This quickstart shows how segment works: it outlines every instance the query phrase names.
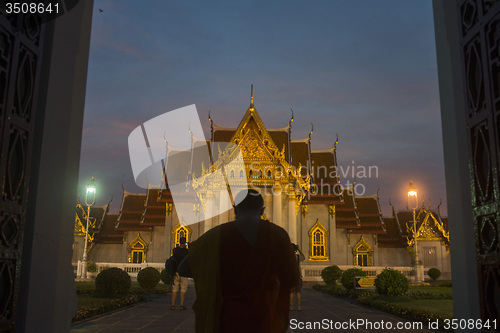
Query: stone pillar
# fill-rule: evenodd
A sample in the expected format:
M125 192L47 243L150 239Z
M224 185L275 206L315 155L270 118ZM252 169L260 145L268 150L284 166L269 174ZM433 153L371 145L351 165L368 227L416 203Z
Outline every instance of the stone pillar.
M471 172L469 168L470 161L468 136L470 132L467 126L467 107L464 96L465 86L465 72L461 58L462 49L459 38L462 34L460 18L462 17L458 2L433 0L434 21L440 92L441 111L447 196L450 239L451 266L453 277L453 289L461 291L453 295L454 318L481 318L480 307L479 283L477 274L478 268L476 257L476 244L474 230L470 178ZM484 74L487 70L482 70L484 79Z
M146 261L147 263L154 262L160 262L158 261L154 261L156 260L155 253L156 255L157 245L159 245L155 242L154 237L154 233L152 230L150 233L150 238L148 248L148 250L146 254Z
M273 211L274 209L272 199L272 195L269 195L269 192L265 186L264 188L260 189L260 192L264 201L264 208L265 206L264 214L267 220L271 222L275 223L274 219L273 218Z
M172 208L168 208L167 211L165 221L165 228L164 232L165 238L165 243L164 252L165 260L171 256L171 244L172 231L173 211L173 205L172 203ZM169 205L169 203L166 204Z
M415 265L415 270L416 272L415 277L415 281L416 283L420 283L424 282L424 265L421 263L419 263Z
M80 278L82 277L82 261L80 260L78 260L77 265L77 277Z
M336 249L337 243L336 239L337 237L336 223L335 214L335 206L333 205L327 205L329 220L328 228L329 234L329 245L330 261L332 261L336 260L337 248Z
M128 236L128 232L126 231L125 230L124 235L122 247L122 262L124 263L128 263Z
M373 235L374 244L373 249L373 254L372 258L373 262L373 266L379 266L378 253L379 253L378 248L378 235Z
M273 221L275 224L280 226L287 230L288 228L282 220L282 205L281 190L280 188L275 186L271 188L272 193L273 207Z
M295 206L296 201L295 198L290 196L289 198L288 205L288 217L289 215L288 224L288 231L290 238L291 242L298 244L297 237L297 222Z
M28 63L33 67L42 56L42 62L29 73L34 86L22 86L30 100L26 115L31 119L30 128L18 127L20 142L24 150L14 150L14 160L22 164L24 172L19 192L25 205L22 212L4 212L14 214L16 226L24 219L25 230L10 230L14 236L18 231L23 235L15 238L25 241L12 245L12 252L23 247L18 259L23 265L12 268L17 263L8 259L2 271L2 287L3 315L12 315L14 322L2 317L2 330L8 330L11 323L16 325L11 331L21 332L68 332L71 327L71 319L77 308L73 270L71 265L74 230L75 206L81 146L81 139L90 38L93 8L93 1L79 1L63 15L44 24L33 22L33 39L38 37L37 28L45 31L37 52L33 49L35 45L26 47ZM2 35L6 35L5 46L24 37L25 31L18 31L19 39L10 33L2 22ZM2 61L18 61L12 57L14 43L7 53L2 42ZM16 87L15 80L1 81L2 90L13 91ZM8 142L2 141L1 153L6 155ZM6 120L10 110L6 109L1 116ZM9 63L8 68L17 73L17 68ZM4 17L3 23L9 20ZM2 126L9 125L5 121ZM3 223L2 228L9 225ZM30 151L32 155L26 156Z
M347 265L353 265L354 261L353 262L353 257L352 248L351 244L353 240L350 233L349 233L347 229L345 229L346 233L348 248L347 246L346 257Z

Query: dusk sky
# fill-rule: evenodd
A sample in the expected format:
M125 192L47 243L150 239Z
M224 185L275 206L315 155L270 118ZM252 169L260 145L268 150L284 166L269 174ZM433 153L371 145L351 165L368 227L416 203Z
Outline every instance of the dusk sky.
M384 215L391 214L389 198L397 209L405 209L409 181L413 180L421 198L436 207L442 199L441 213L447 215L440 111L432 7L432 1L386 0L234 1L152 1L95 0L78 190L83 201L86 186L94 175L97 188L97 205L105 205L113 195L112 212L117 212L120 207L123 186L129 192L146 193L134 183L128 152L128 136L133 129L150 119L169 111L195 103L207 138L211 137L207 110L218 127L237 127L250 103L250 86L254 83L254 105L268 129L287 126L293 108L292 140L307 138L313 122L312 149L331 149L338 133L337 155L340 168L378 166L378 175L357 181L366 187L366 195L374 194L380 186L380 202ZM352 175L341 176L341 183L352 182Z

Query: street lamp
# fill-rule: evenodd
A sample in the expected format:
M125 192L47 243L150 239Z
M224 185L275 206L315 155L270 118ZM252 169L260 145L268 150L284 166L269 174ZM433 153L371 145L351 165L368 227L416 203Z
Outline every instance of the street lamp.
M88 207L86 227L85 234L84 251L82 261L82 278L86 279L87 277L87 250L88 234L90 215L90 208L95 202L96 189L94 183L94 177L92 177L91 182L90 184L86 186L86 191L85 202ZM90 203L89 199L91 199Z
M415 258L415 281L417 282L421 282L420 274L419 269L418 250L417 237L416 220L415 211L418 205L418 196L416 188L413 186L413 182L411 181L410 180L410 185L408 189L408 204L411 209L412 209L413 213L414 244Z

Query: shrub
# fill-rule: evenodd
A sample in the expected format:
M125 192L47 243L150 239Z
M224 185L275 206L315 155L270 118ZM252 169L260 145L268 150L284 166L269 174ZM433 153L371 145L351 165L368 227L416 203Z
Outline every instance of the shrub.
M126 272L121 269L114 267L105 269L98 274L95 281L95 289L96 293L100 295L107 296L115 294L121 294L125 293L129 291L131 286L131 281L130 276Z
M322 270L321 275L322 278L325 283L330 285L335 285L337 280L341 277L342 273L341 269L336 265L332 265L327 267Z
M151 291L155 289L159 282L161 277L160 272L156 269L152 267L147 267L143 269L142 269L138 272L137 279L138 282L143 289L147 291Z
M366 273L362 270L358 268L352 268L343 272L340 280L342 285L348 290L354 289L353 288L353 276L366 276Z
M408 291L408 280L404 274L396 270L386 268L376 277L375 282L375 286L378 293L382 295L389 295L391 296L396 295L400 295Z
M160 278L163 283L167 285L168 285L172 284L173 280L173 277L169 274L167 273L166 269L163 269L160 274Z
M97 268L96 263L92 261L88 261L87 264L87 271L90 272L97 272Z
M427 274L432 280L436 281L441 275L441 271L439 269L435 268L432 268L428 270Z

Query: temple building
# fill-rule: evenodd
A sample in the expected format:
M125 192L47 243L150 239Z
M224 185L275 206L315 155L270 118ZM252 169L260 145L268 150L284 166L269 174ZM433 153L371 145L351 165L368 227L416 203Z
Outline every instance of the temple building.
M234 182L260 189L264 199L265 207L264 217L288 231L291 241L299 245L306 257L302 267L305 279L317 277L322 268L334 264L344 268L348 266L372 266L378 272L385 267L407 267L409 276L414 263L411 248L414 241L413 216L410 210L397 211L394 207L392 216L383 218L380 206L378 192L370 196L357 196L353 186L344 187L337 171L336 142L327 150L311 150L311 134L300 140L291 140L293 116L285 127L267 130L254 106L252 93L250 105L237 128L225 128L217 126L209 115L211 138L205 141L210 152L221 152L221 142L239 145L245 166L226 170L228 178ZM88 245L89 260L109 266L116 264L163 264L183 236L189 242L194 241L210 228L234 219L234 211L230 210L201 222L188 225L179 218L166 180L162 188L151 188L142 193L131 193L123 189L123 195L118 214L109 213L109 203L102 207L91 206ZM419 259L423 262L425 271L433 267L440 269L443 277L451 278L448 225L447 218L441 217L439 207L433 210L423 204L416 212L416 224ZM79 201L76 207L74 252L73 259L75 263L82 258L87 209ZM195 166L193 176L205 175L211 169L191 159ZM193 205L193 210L208 209L203 201Z

